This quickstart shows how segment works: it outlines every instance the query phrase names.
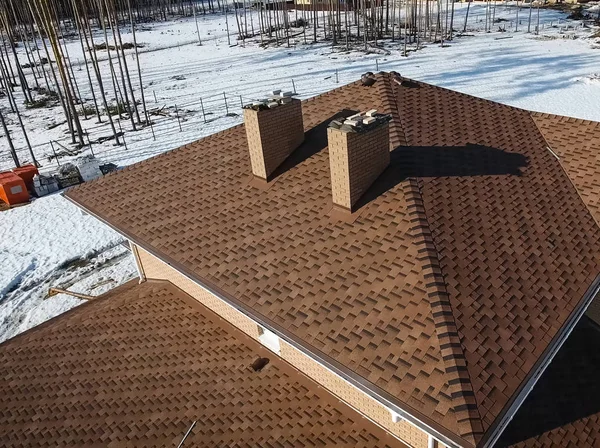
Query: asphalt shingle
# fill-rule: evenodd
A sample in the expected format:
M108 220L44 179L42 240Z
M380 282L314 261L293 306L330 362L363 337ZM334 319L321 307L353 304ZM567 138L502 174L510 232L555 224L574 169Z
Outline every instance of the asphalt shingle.
M476 444L496 421L600 271L600 229L528 112L388 74L380 74L371 88L355 83L303 102L306 142L283 163L267 187L253 184L244 127L238 126L69 191L68 197L180 270L254 312L292 338L298 339L395 398L398 404L434 427L455 433L462 443ZM351 219L343 219L332 210L326 128L332 117L375 108L392 116L390 130L391 165L364 195Z

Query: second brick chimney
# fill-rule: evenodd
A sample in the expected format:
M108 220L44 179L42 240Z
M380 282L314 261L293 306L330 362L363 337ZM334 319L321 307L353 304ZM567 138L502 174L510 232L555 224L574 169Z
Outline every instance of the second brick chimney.
M304 131L301 101L293 98L291 92L274 91L269 99L254 103L244 107L244 119L253 175L267 181L276 169L304 140Z
M373 109L364 114L357 114L342 120L334 120L328 127L328 141L333 202L335 206L349 211L353 211L355 204L377 178L388 166L390 162L389 123L391 116L379 114Z

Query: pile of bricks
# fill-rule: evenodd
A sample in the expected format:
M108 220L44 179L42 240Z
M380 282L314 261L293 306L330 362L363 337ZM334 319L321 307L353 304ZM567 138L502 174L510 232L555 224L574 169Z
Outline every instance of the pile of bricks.
M289 91L284 92L280 90L274 90L268 98L264 99L248 104L243 107L245 109L261 110L272 109L281 105L290 103L294 94L293 92Z
M41 197L55 192L59 190L58 180L52 176L36 175L33 180L33 189L37 197Z
M92 156L87 156L77 160L76 165L81 177L84 183L95 179L102 176L103 174L100 168L101 164L99 160Z
M351 116L350 116L343 120L334 120L330 123L329 127L347 132L365 132L373 129L382 124L391 121L391 115L378 113L376 109L372 109L363 114L360 112Z
M63 165L58 169L58 173L54 175L61 189L76 185L82 182L81 181L79 171L76 166L71 163L68 163Z

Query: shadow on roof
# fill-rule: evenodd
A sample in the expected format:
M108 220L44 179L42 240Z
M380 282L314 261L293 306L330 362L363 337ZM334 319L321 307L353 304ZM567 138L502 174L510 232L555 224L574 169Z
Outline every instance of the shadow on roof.
M600 327L587 317L584 316L567 340L508 426L496 446L505 447L526 440L600 412L600 387L598 387L598 373L600 369Z
M328 146L327 133L327 129L331 121L341 118L345 118L358 113L358 111L345 109L328 118L305 133L305 139L302 145L292 152L286 159L273 173L269 179L274 179L288 171L324 149Z
M519 153L510 153L500 149L480 145L470 144L465 146L455 147L398 147L392 151L390 165L379 177L357 203L356 210L362 207L410 177L422 178L431 177L493 176L521 176L521 171L528 163L527 157Z

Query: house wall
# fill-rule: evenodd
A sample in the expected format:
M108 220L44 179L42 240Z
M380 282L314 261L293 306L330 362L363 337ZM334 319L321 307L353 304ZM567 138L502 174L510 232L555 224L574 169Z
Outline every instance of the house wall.
M169 281L232 324L253 338L259 341L259 332L257 324L253 321L203 288L198 285L168 265L141 248L137 247L138 258L141 264L141 270L148 279L168 280Z
M280 356L308 376L320 384L345 402L359 411L414 448L428 448L428 434L404 420L394 424L390 411L378 402L350 384L319 363L280 339ZM141 265L140 271L149 279L168 280L253 338L259 340L259 327L257 323L223 301L168 265L141 248L135 247L134 252ZM437 447L443 448L443 444L436 444Z

